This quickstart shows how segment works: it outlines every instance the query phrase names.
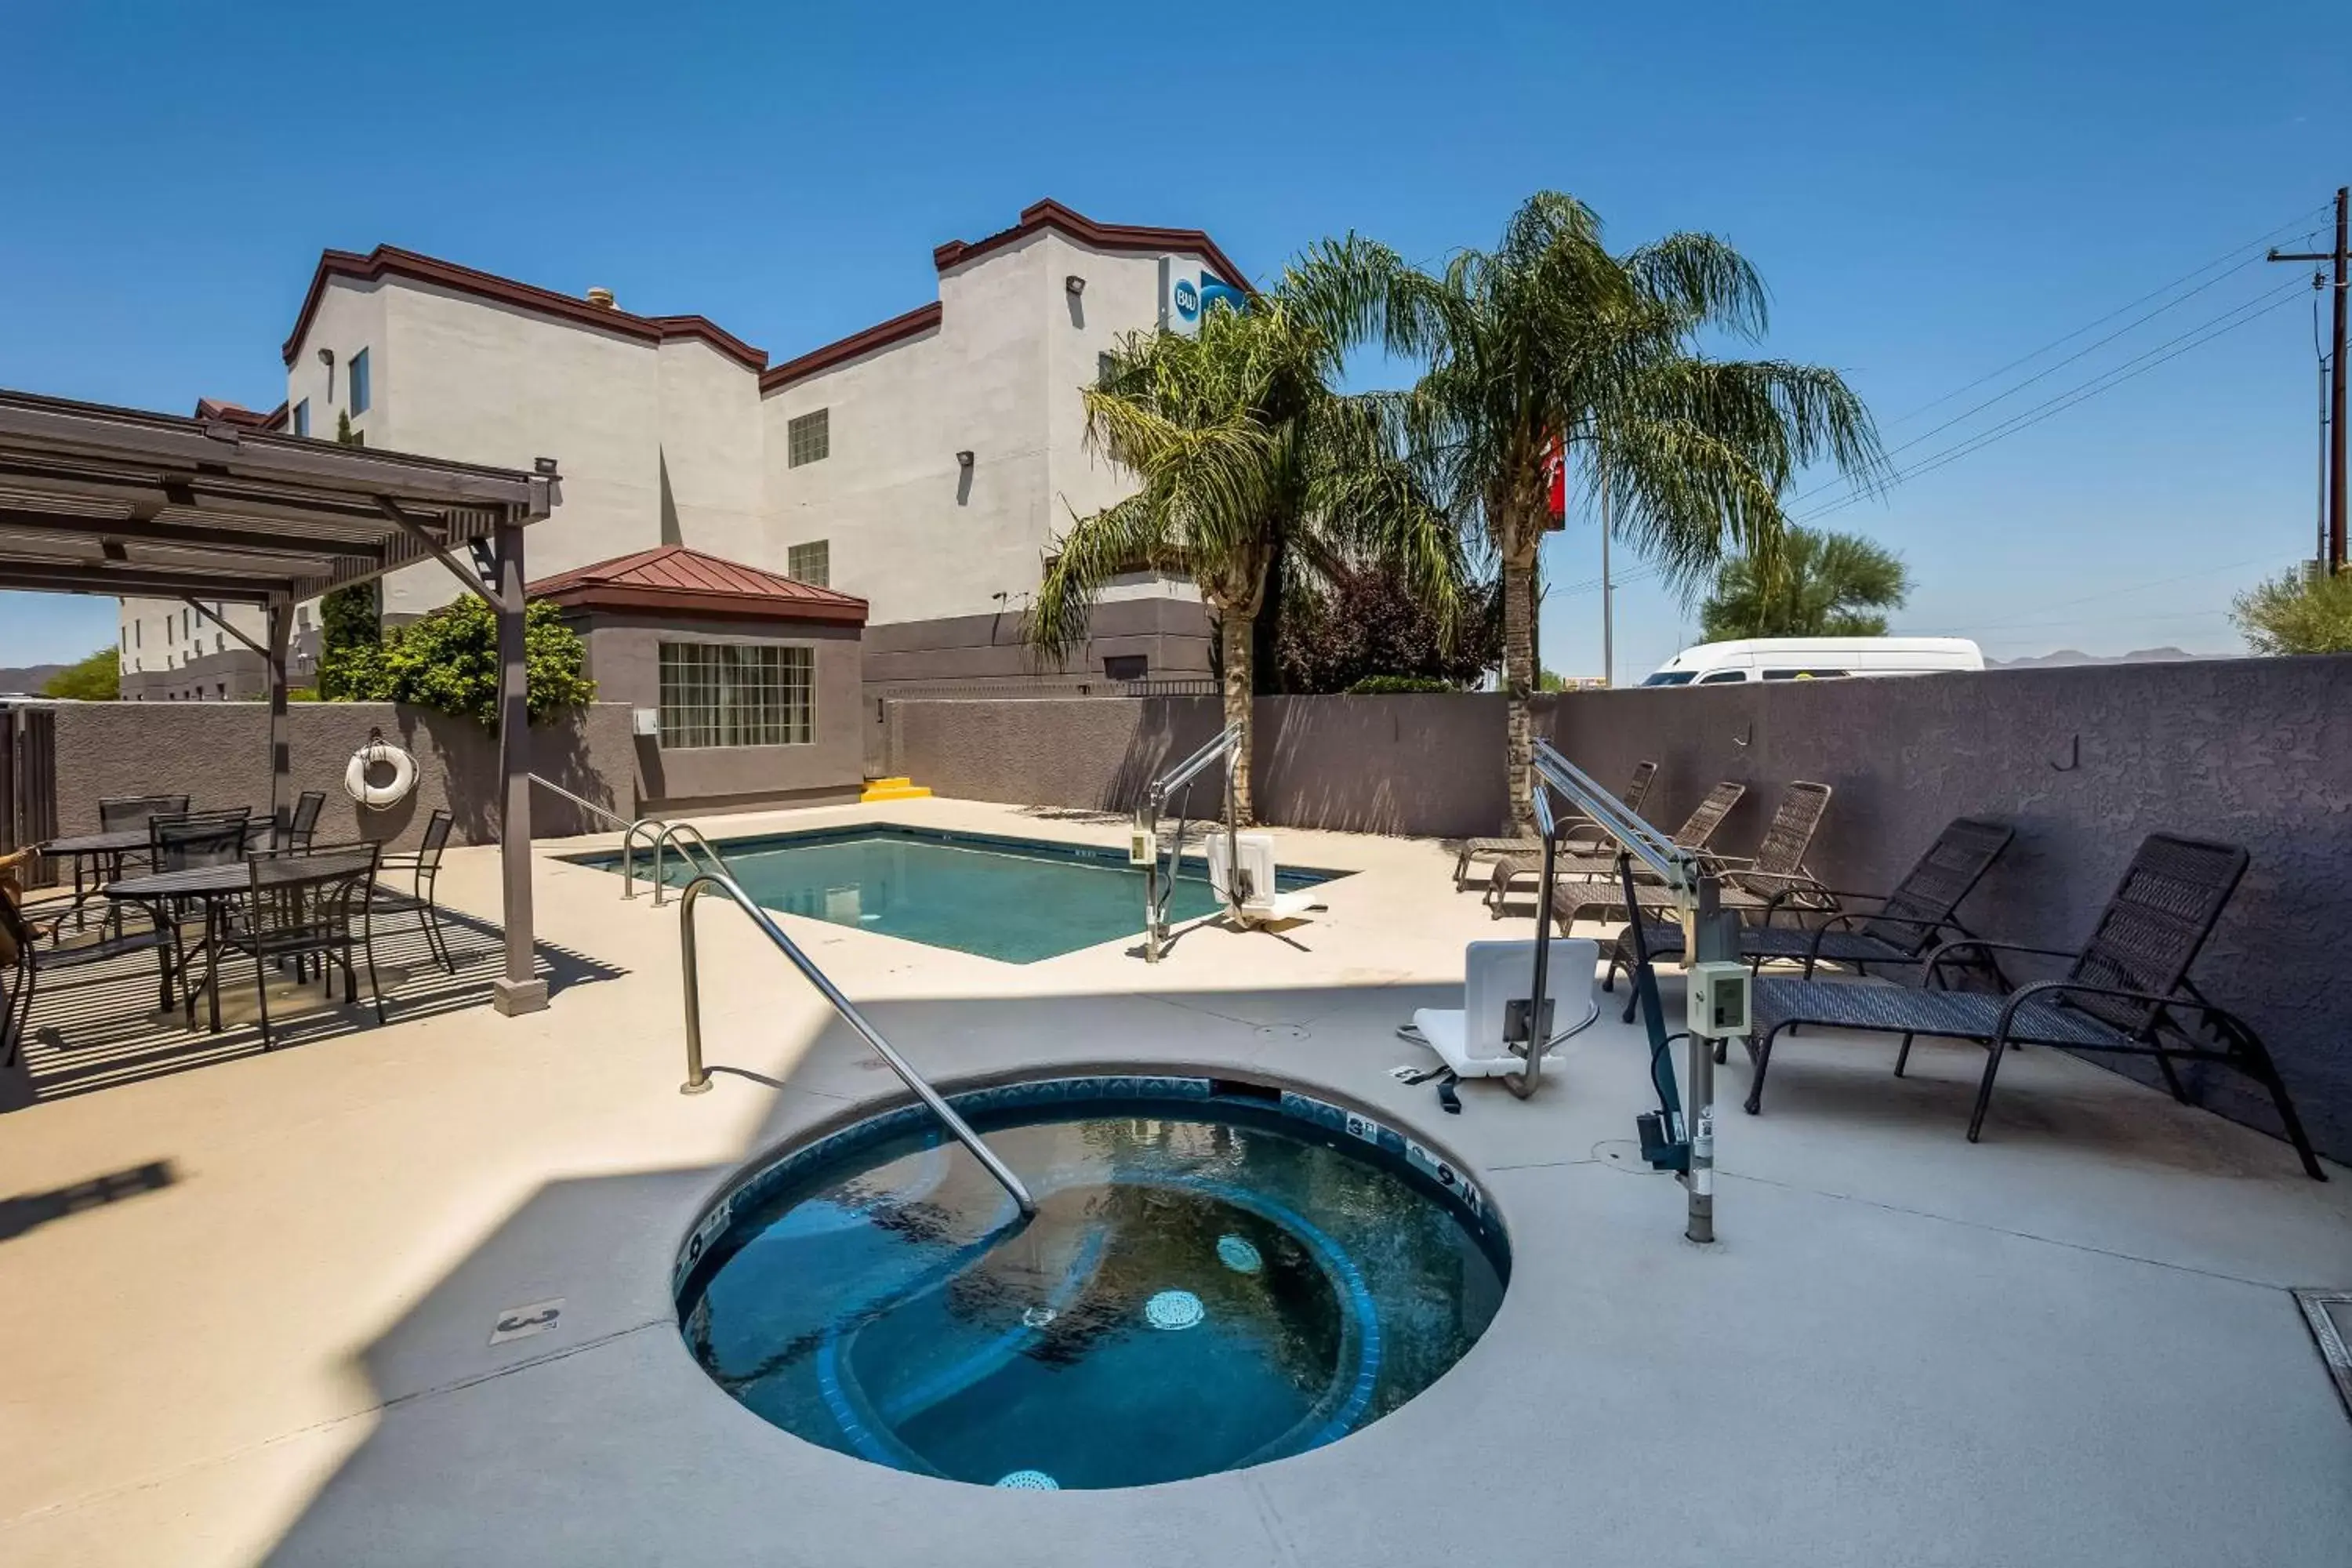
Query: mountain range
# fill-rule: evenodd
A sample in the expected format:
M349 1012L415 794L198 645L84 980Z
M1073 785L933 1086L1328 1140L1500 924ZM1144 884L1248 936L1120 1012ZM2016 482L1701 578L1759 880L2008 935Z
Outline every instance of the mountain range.
M26 667L0 668L0 694L38 694L47 681L66 668L63 664L40 664Z
M2093 656L2073 648L2060 649L2045 655L2002 660L1987 658L1986 667L2010 668L2054 668L2125 663L2179 661L2227 656L2193 654L2175 647L2135 650L2119 656Z

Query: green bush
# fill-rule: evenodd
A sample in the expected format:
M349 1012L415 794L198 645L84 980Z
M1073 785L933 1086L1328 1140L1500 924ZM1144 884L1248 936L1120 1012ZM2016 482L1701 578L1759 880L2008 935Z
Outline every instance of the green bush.
M407 626L386 632L379 645L351 649L331 700L394 700L472 719L496 729L498 679L497 616L478 596L467 595ZM541 721L593 700L595 684L584 676L585 646L551 604L531 603L526 616L527 708L531 721Z
M1453 682L1433 677L1408 675L1384 674L1366 677L1347 687L1345 695L1371 695L1443 693L1458 691L1462 689Z
M120 658L116 647L110 646L95 651L56 673L45 683L42 693L49 698L87 700L114 700L119 698Z
M2279 655L2352 652L2352 570L2327 576L2299 567L2236 596L2231 615L2249 644L2258 654Z

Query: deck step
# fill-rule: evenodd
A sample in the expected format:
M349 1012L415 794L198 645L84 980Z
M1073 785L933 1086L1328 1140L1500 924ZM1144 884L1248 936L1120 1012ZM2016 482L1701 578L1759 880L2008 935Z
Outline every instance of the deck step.
M898 776L871 780L866 783L860 797L862 804L898 800L929 798L932 793L929 787L915 785L909 777Z

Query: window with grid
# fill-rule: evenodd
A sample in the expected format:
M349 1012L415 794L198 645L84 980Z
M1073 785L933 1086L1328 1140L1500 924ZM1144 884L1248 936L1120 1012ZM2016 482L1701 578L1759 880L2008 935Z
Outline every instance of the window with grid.
M659 742L664 750L803 744L814 742L813 650L807 647L714 643L662 643L659 647Z
M795 581L820 588L829 587L829 541L817 541L788 546L787 575Z
M829 457L829 406L793 418L788 423L788 467L797 467Z

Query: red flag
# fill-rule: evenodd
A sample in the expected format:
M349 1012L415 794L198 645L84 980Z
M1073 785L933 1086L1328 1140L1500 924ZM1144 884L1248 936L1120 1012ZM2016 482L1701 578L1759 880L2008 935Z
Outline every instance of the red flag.
M1567 504L1566 457L1563 444L1558 437L1552 437L1546 444L1542 458L1548 493L1547 531L1564 531L1566 524Z

